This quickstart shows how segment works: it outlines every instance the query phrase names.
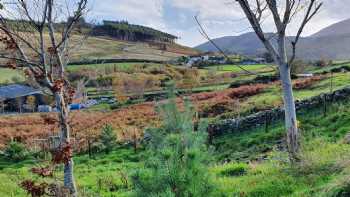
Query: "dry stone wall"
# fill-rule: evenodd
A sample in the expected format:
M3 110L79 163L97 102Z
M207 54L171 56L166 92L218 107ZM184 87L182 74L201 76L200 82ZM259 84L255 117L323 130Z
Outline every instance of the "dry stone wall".
M259 112L242 118L234 119L223 120L210 125L209 128L209 133L211 136L215 136L232 133L236 133L243 132L249 129L268 125L274 123L278 121L284 120L284 108L276 108L271 110L263 111ZM328 103L347 100L350 96L350 87L338 90L331 93L323 94L304 100L300 101L296 101L296 108L298 112L302 109L306 110L318 108L323 106Z

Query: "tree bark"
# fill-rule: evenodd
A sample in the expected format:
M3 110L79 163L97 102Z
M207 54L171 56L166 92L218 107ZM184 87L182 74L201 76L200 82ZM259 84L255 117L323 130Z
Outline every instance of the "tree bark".
M295 102L293 92L293 87L291 77L291 68L289 64L286 49L286 43L285 32L279 32L278 45L278 53L280 58L278 63L279 65L280 75L282 86L283 91L283 95L285 114L285 123L287 134L287 144L289 155L289 159L293 162L297 160L297 156L299 148L298 143L298 135L297 120Z
M68 121L69 116L69 112L68 105L65 100L64 96L63 91L59 91L61 92L55 93L55 98L57 107L59 111L59 117L60 131L61 129L60 136L60 143L61 145L65 144L70 143L70 129ZM73 197L77 197L77 190L73 173L74 167L74 163L72 158L71 158L68 163L64 164L64 186L69 189L71 194Z
M297 155L299 147L298 140L298 131L297 124L296 111L294 98L293 93L293 89L291 77L290 72L290 68L287 63L279 66L280 70L280 75L282 84L285 115L285 122L287 133L287 143L289 155L290 155L290 159L292 162L297 160Z

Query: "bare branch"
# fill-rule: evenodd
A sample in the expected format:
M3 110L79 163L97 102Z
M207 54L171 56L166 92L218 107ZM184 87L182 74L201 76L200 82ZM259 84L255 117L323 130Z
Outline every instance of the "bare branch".
M211 39L205 31L203 27L199 21L197 16L194 17L200 29L200 33L211 43L212 43L215 48L228 60L230 59L222 49ZM235 65L238 67L242 70L248 73L249 74L256 75L256 73L254 73L246 69L239 65Z
M285 31L285 28L283 28L284 26L281 20L281 18L278 11L278 8L276 0L266 0L267 3L274 19L275 24L278 31L278 32L282 32L281 33Z
M275 61L275 62L279 62L280 58L277 52L270 41L267 39L266 38L264 33L262 29L259 21L255 14L253 12L247 0L236 0L240 5L242 9L247 17L247 18L255 32L258 37L271 54Z
M323 4L322 2L317 4L317 0L310 0L310 2L308 6L308 8L305 15L299 28L296 36L294 40L294 41L291 42L292 48L292 55L289 61L289 66L295 60L296 54L296 47L298 42L305 27L309 22L318 12L322 6Z
M60 43L58 43L57 47L59 48L63 45L65 45L66 40L67 42L68 36L72 31L74 26L82 16L84 14L83 11L86 10L87 2L87 0L81 0L78 4L76 11L74 11L74 16L69 20L71 21L67 21L67 23L62 34L62 39Z

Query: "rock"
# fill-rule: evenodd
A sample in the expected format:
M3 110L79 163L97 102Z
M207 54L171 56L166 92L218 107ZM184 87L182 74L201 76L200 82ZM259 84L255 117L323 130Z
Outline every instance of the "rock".
M350 144L350 130L347 135L344 137L343 142L343 143L348 144Z

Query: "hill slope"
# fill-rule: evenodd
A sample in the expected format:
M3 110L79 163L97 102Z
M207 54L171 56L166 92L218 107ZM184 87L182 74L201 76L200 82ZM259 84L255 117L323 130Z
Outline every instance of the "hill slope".
M350 19L333 25L328 27L313 35L309 37L305 37L300 40L298 47L297 54L298 58L311 60L323 58L334 59L350 59ZM221 49L234 53L249 55L257 55L263 53L265 49L256 35L252 32L244 34L237 36L230 36L214 39L214 40ZM196 49L204 51L218 51L209 41L196 47ZM292 40L294 37L288 37L287 40Z
M327 27L312 35L311 37L317 37L334 36L338 36L346 34L350 34L350 19L349 19L339 22Z
M82 46L72 53L72 61L77 61L89 59L91 60L96 59L143 59L148 60L167 61L176 57L187 55L191 55L196 54L199 52L191 48L172 43L161 43L139 42L133 42L117 40L110 37L91 37L86 40Z
M132 25L125 22L118 22L104 21L104 25L95 25L84 23L76 27L73 32L69 44L69 53L71 62L75 62L99 59L137 59L146 60L167 61L177 57L197 54L198 51L175 43L176 36L148 27L139 25ZM32 36L36 33L31 33L24 29L19 29L23 35L32 38L29 43L36 48L40 48L38 36ZM26 44L22 44L28 56L34 56L33 51L28 48ZM21 27L28 27L26 23L15 21L13 23ZM50 43L48 32L44 32L44 37L45 43ZM58 30L55 35L58 39L62 36ZM57 29L62 28L62 24L55 24ZM0 52L5 52L3 48L1 48ZM102 31L106 27L106 32Z
M94 26L89 25L85 30L92 35L77 52L72 54L74 62L80 59L138 59L162 61L166 61L174 58L175 57L186 55L192 55L197 54L197 51L191 48L182 46L175 43L176 36L145 26L130 24L125 21L103 21L103 24Z

